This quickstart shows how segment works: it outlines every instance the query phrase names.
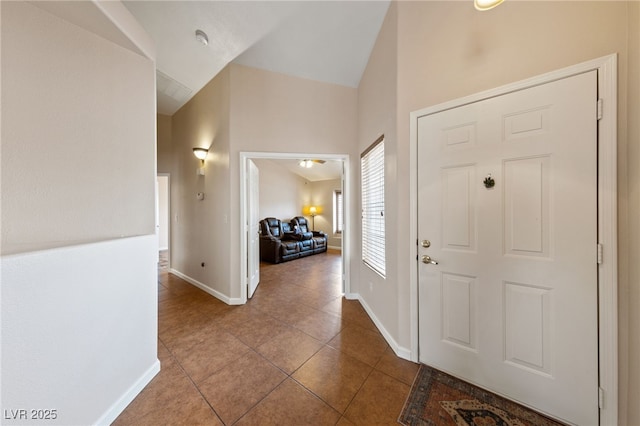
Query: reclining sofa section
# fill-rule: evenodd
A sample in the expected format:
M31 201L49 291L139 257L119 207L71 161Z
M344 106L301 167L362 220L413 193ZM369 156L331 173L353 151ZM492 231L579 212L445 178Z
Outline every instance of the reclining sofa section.
M303 217L296 217L289 222L285 222L275 218L269 217L260 221L260 260L272 263L278 263L302 257L327 251L327 234L319 231L308 231L308 221Z

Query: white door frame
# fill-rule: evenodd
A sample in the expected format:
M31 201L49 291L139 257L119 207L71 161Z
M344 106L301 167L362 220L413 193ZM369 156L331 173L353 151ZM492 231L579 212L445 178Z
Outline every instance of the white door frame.
M350 173L349 155L343 154L287 153L257 152L240 152L240 217L241 235L246 235L247 229L248 209L246 203L248 187L247 183L248 169L248 160L259 159L292 159L309 158L329 160L343 160L344 170L343 176L345 188L349 188L351 178ZM341 255L343 264L350 258L350 242L348 236L348 225L346 220L349 216L348 214L351 204L348 198L343 197L343 218L342 251ZM246 283L247 271L247 243L246 238L242 237L240 247L241 283L241 304L247 303L247 287ZM350 293L350 279L349 268L346 266L343 278L345 295Z
M418 241L417 193L418 183L417 145L418 141L418 119L422 116L432 114L494 97L540 85L593 70L598 70L598 92L602 110L602 117L598 123L598 242L603 248L602 263L598 265L599 348L599 384L602 391L601 398L600 425L618 425L618 285L617 268L618 264L617 245L617 54L612 54L528 79L412 112L410 116L410 163L410 235L416 236L412 241ZM418 255L418 246L411 243L411 254L407 266L410 271L410 292L411 360L418 362L418 264L416 260Z

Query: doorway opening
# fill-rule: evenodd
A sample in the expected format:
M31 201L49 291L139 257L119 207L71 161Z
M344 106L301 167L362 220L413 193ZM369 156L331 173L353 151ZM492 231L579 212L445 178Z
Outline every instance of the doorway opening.
M241 243L241 261L243 282L241 291L244 304L250 296L248 286L250 278L253 274L250 270L250 249L256 250L255 244L251 244L252 230L250 200L251 194L255 194L250 178L254 174L250 171L251 163L263 168L258 173L260 182L258 218L262 219L269 217L287 221L299 216L309 218L309 228L313 222L314 230L326 232L328 250L339 251L341 256L341 269L342 293L349 293L349 275L345 260L348 259L349 245L346 223L350 206L347 197L341 198L341 217L339 222L343 229L338 230L335 226L334 202L336 190L343 195L349 187L349 178L348 155L302 153L277 153L243 152L241 156L240 178L241 186L241 220L243 237ZM299 195L290 195L281 203L273 200L283 191L278 186L277 170L295 180L299 178L300 186ZM302 163L311 160L311 167L307 167L308 163ZM310 207L316 208L314 213Z
M156 182L157 190L156 221L156 233L158 237L159 263L160 270L168 270L170 267L170 252L169 254L170 243L170 177L168 173L158 173Z

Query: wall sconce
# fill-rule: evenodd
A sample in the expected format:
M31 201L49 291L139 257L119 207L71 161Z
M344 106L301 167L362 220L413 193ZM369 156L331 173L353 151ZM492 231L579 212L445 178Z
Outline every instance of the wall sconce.
M486 11L491 9L497 6L503 2L505 0L474 0L474 6L477 10L482 11Z
M208 149L202 148L193 148L193 151L194 155L204 163L204 161L208 153Z
M204 169L205 159L208 153L208 149L202 148L193 148L193 152L197 159L201 160L201 165L197 170L197 175L205 176L204 175Z

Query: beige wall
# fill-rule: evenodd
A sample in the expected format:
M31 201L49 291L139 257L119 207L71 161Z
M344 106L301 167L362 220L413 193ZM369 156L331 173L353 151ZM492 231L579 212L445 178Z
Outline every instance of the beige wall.
M229 298L234 304L241 298L240 240L241 236L240 207L239 152L268 152L330 154L351 154L356 141L356 89L313 81L232 64L225 69L172 117L172 173L178 177L172 180L172 233L171 237L172 267ZM211 147L207 161L205 178L196 176L197 160L190 151L194 146ZM194 194L200 191L205 192L205 201L197 201ZM204 261L208 266L203 269L199 263Z
M237 275L231 278L233 297L239 297L240 268L239 175L239 153L243 151L324 154L349 154L353 160L356 145L357 99L356 89L304 79L232 64L231 69L231 121L232 135L230 165L231 190L230 217L231 232L230 247L232 259L230 267Z
M640 261L640 188L640 2L630 2L628 13L628 83L627 112L628 122L626 152L622 151L619 156L621 199L620 208L627 211L621 210L621 216L626 214L626 221L621 221L619 231L621 252L626 251L626 264L620 264L620 336L620 352L621 366L619 375L622 400L621 409L621 424L640 424L640 383ZM627 182L626 195L623 184L625 169ZM625 195L628 204L624 205ZM626 235L626 241L621 237ZM624 417L628 412L628 418Z
M157 114L157 173L171 173L173 169L173 155L172 132L172 117L167 115Z
M409 242L398 237L406 234L406 224L399 224L399 218L407 215L408 207L403 211L396 207L399 195L404 192L397 185L397 125L408 125L408 117L398 124L397 115L397 3L393 2L388 11L358 90L358 156L353 160L357 170L353 194L355 207L351 213L351 222L355 224L356 237L352 239L354 248L355 260L351 265L351 289L353 293L359 293L374 312L397 343L409 349L409 319L400 314L408 311L408 303L403 306L398 306L400 294L398 271L399 260L398 255L399 249ZM387 276L384 280L361 262L361 238L359 213L361 209L359 171L359 155L383 134L385 135L385 211ZM398 233L399 227L403 227L403 233Z
M144 158L155 159L155 113L149 106L154 97L154 80L147 77L154 69L153 61L122 48L92 33L79 37L76 27L31 5L11 2L5 5L5 16L2 23L2 160L1 222L2 255L136 235L155 233L154 190L155 164L151 161L139 161Z
M172 174L171 187L172 212L170 247L172 268L204 284L208 287L225 295L230 295L230 218L229 199L230 195L229 168L230 129L229 122L230 88L230 69L225 68L173 116L171 128L172 152ZM201 162L191 153L194 146L210 149L205 164L205 176L199 176L196 172ZM197 192L204 192L205 198L201 201L196 198ZM206 267L200 266L203 261Z
M328 246L335 248L341 248L342 239L340 234L334 234L333 229L334 225L333 214L333 195L335 190L341 190L342 183L341 179L332 179L328 180L316 181L310 183L310 190L311 196L309 205L318 205L322 207L322 214L315 217L315 230L325 232L328 236ZM311 222L311 217L306 218L312 223Z
M637 261L640 257L640 239L638 187L639 183L640 143L638 128L638 107L640 100L638 89L638 64L640 53L638 46L638 2L508 2L487 13L478 13L465 2L401 2L393 4L397 9L397 20L391 7L359 89L359 137L360 149L382 132L394 134L380 127L379 111L386 111L397 120L397 138L387 138L386 183L397 195L387 193L388 217L394 214L397 227L409 220L409 115L412 111L613 53L619 53L618 145L619 149L619 199L620 375L620 424L640 424L640 407L634 402L640 400L640 317L640 272ZM414 264L409 255L411 242L399 241L391 234L387 240L387 261L397 272L387 276L399 305L381 303L390 297L388 287L374 285L373 294L368 294L366 288L359 291L402 348L410 346L408 271ZM389 96L384 96L380 89L392 85L391 78L397 71L397 108L393 110L388 106ZM363 274L358 282L365 287L367 279Z
M310 182L295 174L273 161L264 159L253 159L259 170L259 215L261 220L267 217L274 217L282 220L287 221L301 214L303 204L309 200L310 186Z

